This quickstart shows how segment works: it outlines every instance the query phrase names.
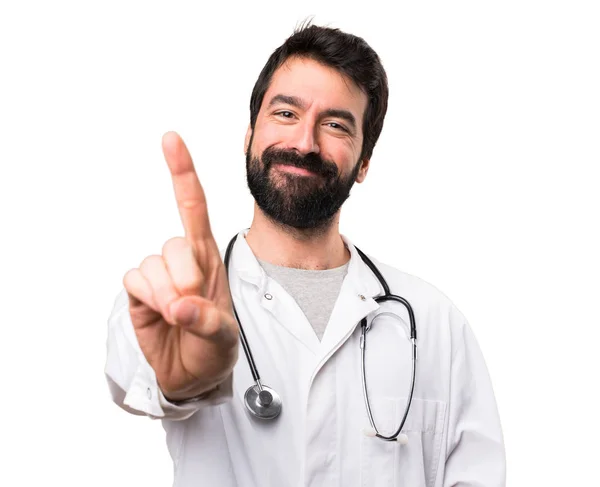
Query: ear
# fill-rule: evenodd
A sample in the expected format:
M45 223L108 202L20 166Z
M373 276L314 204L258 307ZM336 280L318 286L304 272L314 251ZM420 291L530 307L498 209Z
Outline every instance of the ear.
M363 159L361 162L361 168L360 168L356 178L356 182L358 183L362 183L365 179L370 165L370 159Z
M249 147L250 141L252 134L252 129L250 124L249 123L247 130L245 138L244 147L244 154L247 154Z

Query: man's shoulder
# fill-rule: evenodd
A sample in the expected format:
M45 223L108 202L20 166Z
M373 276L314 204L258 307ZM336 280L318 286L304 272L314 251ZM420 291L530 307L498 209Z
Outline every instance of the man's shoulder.
M428 337L428 343L436 343L452 335L462 335L465 328L469 326L468 321L464 315L447 295L434 285L422 278L404 271L392 265L379 261L375 258L369 256L387 281L391 293L406 299L412 307L418 322L417 327L420 331L420 338Z
M418 276L409 273L395 266L381 261L376 258L369 255L369 257L377 267L387 282L390 288L390 292L405 298L415 307L437 308L441 311L454 312L460 313L450 298L436 286L430 282Z

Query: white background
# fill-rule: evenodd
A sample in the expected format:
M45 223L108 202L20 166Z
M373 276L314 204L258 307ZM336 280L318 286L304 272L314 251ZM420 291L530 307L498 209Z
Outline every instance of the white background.
M371 0L367 2L258 2L202 8L200 2L3 2L0 11L0 99L1 307L0 372L1 376L0 485L96 486L171 485L172 468L160 422L127 414L111 402L103 374L107 320L125 272L161 249L165 240L182 233L167 167L159 147L162 133L176 129L189 146L208 199L212 226L220 246L251 222L252 200L246 187L243 148L251 89L268 56L306 16L364 37L380 55L388 74L391 94L387 119L365 184L357 185L342 214L342 232L372 255L432 283L450 297L469 319L485 355L494 386L506 441L509 486L596 485L599 448L599 256L600 15L592 1L416 2L396 5Z

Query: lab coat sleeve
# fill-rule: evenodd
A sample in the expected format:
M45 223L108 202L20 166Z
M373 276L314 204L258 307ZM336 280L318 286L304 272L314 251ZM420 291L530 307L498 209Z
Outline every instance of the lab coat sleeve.
M124 410L137 415L146 415L154 419L160 419L183 420L188 418L201 408L208 406L224 403L232 397L232 375L214 391L201 400L177 406L167 401L159 387L154 370L147 361L138 343L130 316L127 292L123 289L116 299L108 321L107 354L105 369L105 374L113 401Z
M456 329L452 333L453 351L450 382L450 400L446 460L443 487L504 487L506 475L505 452L501 427L497 406L488 371L483 356L473 333L467 321L457 312L455 316L459 315Z

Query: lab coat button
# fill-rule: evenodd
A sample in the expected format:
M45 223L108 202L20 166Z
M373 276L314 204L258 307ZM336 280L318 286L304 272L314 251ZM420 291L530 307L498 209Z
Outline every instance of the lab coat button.
M359 297L362 301L366 301L366 297L364 295L360 294L359 293Z
M268 300L272 300L273 296L271 294L267 293L263 296Z
M151 399L152 397L151 389L149 388L147 388L147 391L146 391L148 399Z

